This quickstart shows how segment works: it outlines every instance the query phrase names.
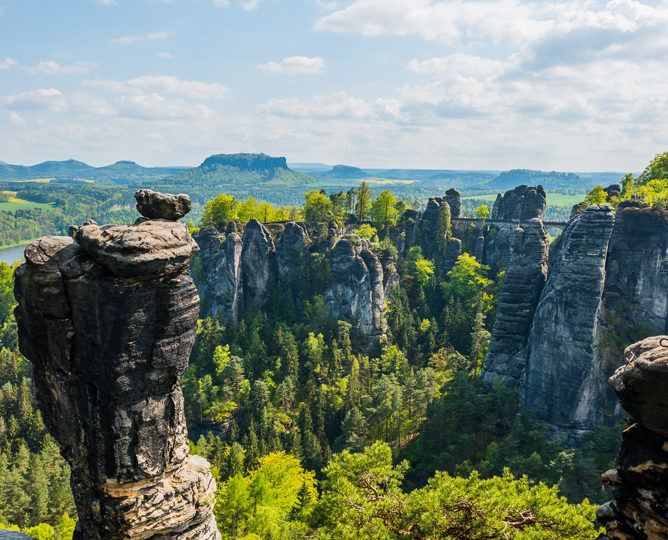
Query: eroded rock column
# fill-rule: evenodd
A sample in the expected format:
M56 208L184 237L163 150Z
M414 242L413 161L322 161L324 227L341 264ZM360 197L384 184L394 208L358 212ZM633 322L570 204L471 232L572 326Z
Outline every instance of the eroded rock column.
M636 539L659 539L668 538L668 336L657 336L646 339L627 348L624 353L625 364L616 371L609 381L619 398L620 404L631 416L635 423L624 431L621 447L616 462L616 468L604 473L603 481L612 486L613 500L599 507L596 518L607 527L607 538L619 540Z
M33 363L35 384L44 419L72 470L71 482L79 518L74 539L219 539L212 510L216 485L205 460L189 454L182 393L177 377L185 371L195 336L199 300L191 277L184 272L197 247L184 224L175 221L190 209L183 197L143 192L137 196L139 211L151 217L130 226L102 226L90 223L74 231L74 238L45 237L26 247L26 261L16 272L15 294L18 304L16 311L21 352Z

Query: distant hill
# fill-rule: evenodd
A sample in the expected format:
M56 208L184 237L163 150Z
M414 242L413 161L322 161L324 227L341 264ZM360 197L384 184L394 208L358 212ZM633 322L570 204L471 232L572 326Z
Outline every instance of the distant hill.
M313 178L305 174L294 171L288 167L285 157L272 157L265 154L244 154L220 154L207 157L200 166L186 170L163 180L161 185L215 187L266 184L274 185L295 186L307 185L313 182Z
M342 165L335 165L334 167L327 171L315 173L318 178L331 179L362 179L372 176L358 167Z
M31 166L15 165L0 162L0 180L26 180L42 178L52 178L58 180L68 180L81 179L92 180L98 183L121 184L127 184L139 181L160 179L174 174L184 169L183 167L155 167L149 168L143 167L131 161L119 161L111 165L97 168L76 160L71 159L63 161L48 161Z
M312 172L321 171L327 171L331 169L331 165L329 165L322 163L288 163L288 167L296 171L301 172L308 174Z
M516 169L502 172L488 183L487 186L494 189L503 190L511 189L520 185L542 185L547 191L557 189L586 189L586 183L576 173L556 172L549 172L521 169Z

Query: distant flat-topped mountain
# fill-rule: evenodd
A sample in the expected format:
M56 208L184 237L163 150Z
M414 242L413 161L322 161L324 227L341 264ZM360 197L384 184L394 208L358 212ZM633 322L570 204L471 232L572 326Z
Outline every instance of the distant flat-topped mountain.
M63 161L48 161L31 166L15 165L0 162L0 180L25 180L45 178L52 178L58 180L91 180L99 183L126 184L136 181L157 179L172 175L184 169L184 167L143 167L132 161L119 161L111 165L100 167L94 167L80 161L71 159Z
M336 179L360 179L372 176L360 168L351 166L341 165L335 165L332 169L322 172L318 172L317 175L319 178Z
M211 186L273 184L292 186L311 184L314 179L306 174L294 171L288 167L285 157L272 157L265 154L254 154L243 153L239 154L219 154L208 157L200 166L183 171L164 180L163 185Z

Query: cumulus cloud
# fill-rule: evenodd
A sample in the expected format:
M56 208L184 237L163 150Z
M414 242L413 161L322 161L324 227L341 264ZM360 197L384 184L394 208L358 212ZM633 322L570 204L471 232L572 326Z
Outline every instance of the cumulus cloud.
M12 123L13 125L18 126L24 126L26 122L24 118L19 115L16 111L10 111L10 112L7 116L8 121Z
M368 101L350 96L345 91L332 94L318 95L311 99L305 100L295 98L281 99L272 99L265 103L262 108L263 112L282 117L292 118L369 120L374 119L397 119L400 113L400 103L395 99L387 99L383 98L372 101Z
M209 83L198 81L189 81L170 76L143 76L138 78L122 81L94 80L85 80L83 84L89 87L122 94L129 94L145 92L157 92L183 96L189 98L206 100L224 98L230 90L220 83Z
M148 94L139 94L121 97L118 103L119 110L119 114L125 117L149 120L184 119L205 119L209 117L211 112L209 108L202 104L193 104L178 100L171 100L157 93L152 93Z
M7 96L5 100L8 105L13 108L30 110L39 109L45 109L58 110L64 108L65 102L62 94L58 89L52 88L45 88L22 92L18 94Z
M158 52L156 56L160 58L172 58L172 54L168 52Z
M213 5L217 7L229 7L229 0L213 0Z
M257 10L259 6L260 0L249 0L241 2L241 8L247 11Z
M0 70L9 69L11 68L19 65L19 62L11 58L7 57L3 59L0 58Z
M63 66L54 61L40 61L37 65L24 67L21 69L33 74L56 75L63 75L84 74L89 72L93 68L97 66L97 63L93 62L76 62L67 66Z
M326 63L324 59L320 57L293 56L285 58L278 62L271 62L257 65L258 69L271 74L283 74L287 75L312 74L322 73L325 69Z
M163 40L168 39L171 35L171 33L163 31L155 32L140 36L126 36L118 38L112 40L112 43L120 45L130 45L138 42L147 41Z

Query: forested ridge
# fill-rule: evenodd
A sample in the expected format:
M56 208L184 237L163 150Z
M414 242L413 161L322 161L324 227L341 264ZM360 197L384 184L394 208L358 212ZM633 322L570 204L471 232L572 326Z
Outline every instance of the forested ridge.
M366 183L350 191L328 194L316 189L306 194L303 207L277 207L251 198L241 201L224 194L206 204L200 225L224 228L229 221L302 219L322 226L314 248L303 261L302 306L296 306L277 283L270 283L261 308L248 310L236 324L213 316L200 319L190 365L182 380L192 450L211 461L218 481L216 516L223 538L499 538L595 538L594 507L608 498L601 485L600 473L610 468L618 447L620 427L595 429L578 448L567 448L527 411L519 409L517 391L498 383L486 388L480 378L504 273L503 266L487 267L465 250L450 270L415 246L400 258L392 228L408 205L386 189L376 196ZM0 525L12 525L39 539L71 539L75 518L68 469L44 427L35 400L28 363L17 351L10 266L0 264ZM325 224L347 224L377 255L394 259L399 280L387 301L387 339L372 347L357 325L331 318L318 291L331 270L322 254L330 242ZM101 189L88 198L73 199L64 185L59 202L63 229L97 207L100 221L133 221L130 198ZM640 178L626 178L620 194L612 195L595 187L587 196L587 204L617 201L637 195L658 206L666 203L665 154L657 157ZM21 195L36 201L48 199L38 186L30 186Z

